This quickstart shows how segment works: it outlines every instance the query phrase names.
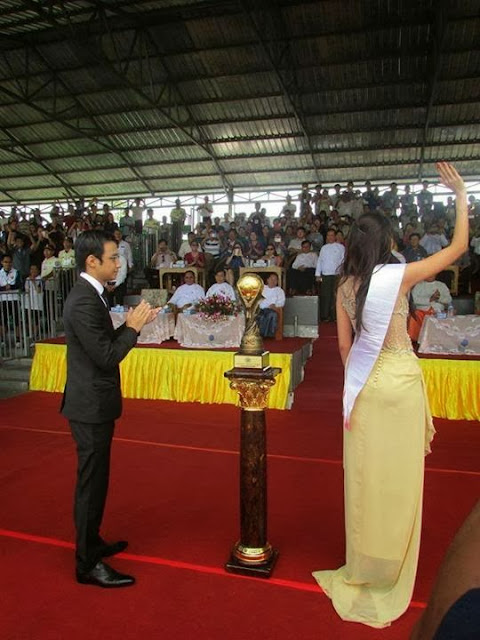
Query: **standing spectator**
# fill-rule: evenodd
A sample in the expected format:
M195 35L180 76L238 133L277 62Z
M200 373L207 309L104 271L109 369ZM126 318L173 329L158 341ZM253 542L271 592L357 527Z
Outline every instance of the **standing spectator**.
M321 321L336 321L335 298L335 289L337 277L345 255L345 249L344 245L337 243L335 230L329 229L326 236L326 243L322 248L317 262L315 274L318 282L321 282L320 295L320 315Z
M59 252L58 258L59 258L62 269L69 268L75 268L75 252L73 248L73 242L71 238L65 237L63 244L63 250Z
M126 207L124 210L124 215L120 218L119 223L119 227L121 234L122 238L125 239L131 236L135 229L135 221L130 215L130 208Z
M410 185L406 184L404 188L404 194L400 196L401 214L401 218L402 222L409 219L411 215L416 214L415 198L411 191Z
M141 198L136 198L133 205L131 208L133 216L135 232L139 234L142 233L143 223L143 214L146 208L145 201Z
M392 182L389 189L385 191L382 197L382 208L388 215L395 214L398 208L400 200L398 194L398 187L396 182Z
M51 279L54 275L54 269L56 268L58 260L54 255L54 248L50 245L46 245L44 249L44 259L41 265L41 274L42 280Z
M40 275L40 270L36 264L31 264L29 274L25 282L25 307L29 313L29 321L28 326L30 329L30 337L34 340L40 339L40 333L41 318L43 310L43 282Z
M202 204L197 207L197 211L199 215L202 222L205 222L207 218L212 218L213 212L213 207L209 200L209 196L205 196Z
M175 201L175 208L172 209L170 214L172 223L172 248L174 251L178 251L182 241L183 228L186 217L186 213L185 209L181 207L181 201L177 198Z
M150 235L154 235L159 232L160 225L159 221L154 218L154 210L151 208L147 208L147 218L143 226L144 230Z
M113 234L114 231L119 228L119 225L115 222L113 214L112 214L108 209L105 215L104 213L104 217L103 230L107 233ZM105 212L105 207L104 210Z
M15 240L15 245L12 251L13 268L19 272L22 286L29 274L30 270L30 249L25 246L24 235L18 235Z
M433 195L428 189L429 183L426 179L422 183L422 189L417 195L417 201L419 212L419 216L422 217L430 213L433 205Z
M126 260L124 256L119 254L119 269L115 279L106 283L107 299L110 307L118 305L123 306L124 298L127 292L127 282L128 268Z
M9 324L12 323L15 328L17 346L20 346L19 342L20 338L20 323L19 312L16 300L16 294L21 286L21 282L20 273L12 267L12 258L6 254L2 260L2 268L0 271L0 292L3 292L0 296L0 337L3 343L7 332Z
M297 209L296 205L292 202L292 196L288 195L286 197L286 203L282 208L280 214L282 216L284 216L288 218L293 218L295 215Z
M128 270L129 272L133 270L133 259L132 250L130 245L127 241L122 238L122 234L120 229L116 229L113 234L114 239L118 246L118 251L119 255L123 255L126 259Z

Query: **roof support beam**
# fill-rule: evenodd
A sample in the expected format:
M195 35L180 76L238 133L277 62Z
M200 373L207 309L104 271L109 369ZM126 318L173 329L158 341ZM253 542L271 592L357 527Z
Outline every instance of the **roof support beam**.
M290 43L284 21L281 8L270 1L258 4L249 0L238 0L248 19L264 54L271 66L286 101L291 107L296 120L303 134L304 140L313 164L317 181L321 181L319 170L313 153L313 149L310 137L306 127L304 116L302 112L302 99L295 67L290 48ZM279 51L272 41L277 38L279 33L284 44ZM263 9L256 9L257 5ZM266 12L262 11L266 5Z
M423 168L425 156L425 149L429 135L430 120L435 97L436 89L440 73L442 51L445 39L447 22L447 8L446 4L447 0L438 0L438 1L433 11L432 40L430 58L430 63L427 68L428 95L428 101L426 106L422 147L419 164L418 179L422 181Z

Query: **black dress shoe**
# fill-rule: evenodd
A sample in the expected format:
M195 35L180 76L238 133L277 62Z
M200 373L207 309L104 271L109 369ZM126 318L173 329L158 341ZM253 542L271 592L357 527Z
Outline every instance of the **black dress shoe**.
M128 541L118 541L110 544L105 543L101 550L101 557L109 557L115 555L124 551L128 546Z
M116 588L130 586L134 584L136 580L132 576L120 573L108 565L102 562L98 562L89 572L83 573L76 571L76 578L78 583L85 584L89 584L99 586L105 588Z

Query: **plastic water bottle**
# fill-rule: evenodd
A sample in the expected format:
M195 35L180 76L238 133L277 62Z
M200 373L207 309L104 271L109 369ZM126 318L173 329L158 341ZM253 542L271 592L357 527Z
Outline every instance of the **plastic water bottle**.
M447 311L447 317L449 318L453 318L455 314L455 311L452 303L451 302L448 306Z

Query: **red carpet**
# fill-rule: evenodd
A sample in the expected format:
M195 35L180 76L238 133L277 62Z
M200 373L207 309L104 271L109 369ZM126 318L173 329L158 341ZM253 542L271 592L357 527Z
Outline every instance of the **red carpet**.
M238 410L233 407L130 400L125 402L123 419L119 420L114 444L111 488L105 522L105 536L110 539L124 537L131 542L127 552L111 563L138 576L135 588L111 592L75 584L73 574L71 503L74 478L75 453L65 420L58 414L59 395L35 393L0 402L0 552L2 571L2 597L0 601L0 637L8 639L168 638L202 639L239 638L366 639L370 638L405 639L428 596L434 576L450 540L480 494L480 434L479 423L436 421L437 434L433 454L427 458L423 536L417 584L411 609L390 628L380 631L340 621L310 575L311 570L341 565L344 552L343 523L341 397L342 371L333 333L322 327L324 335L315 343L314 356L307 364L305 380L297 389L294 408L291 412L273 411L268 412L269 464L269 539L281 552L273 578L265 582L225 574L222 567L238 534L237 476Z

